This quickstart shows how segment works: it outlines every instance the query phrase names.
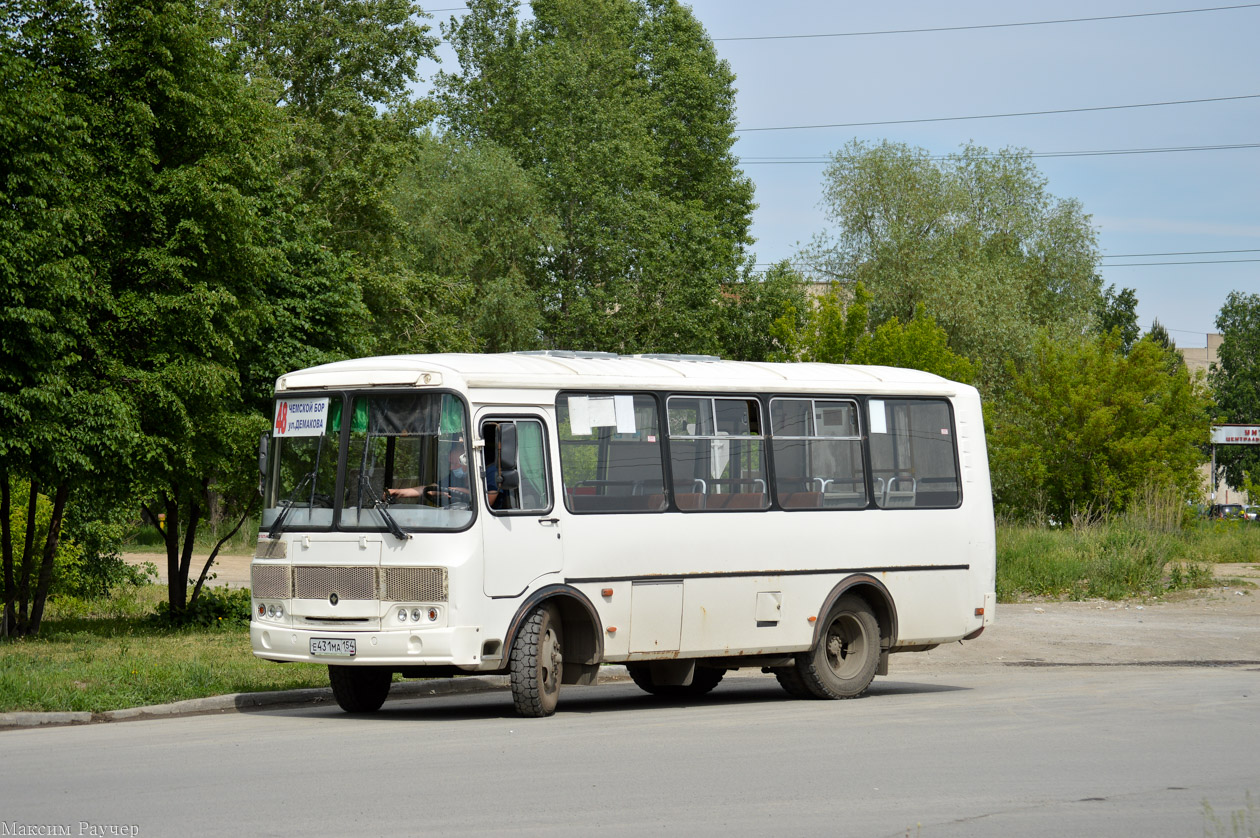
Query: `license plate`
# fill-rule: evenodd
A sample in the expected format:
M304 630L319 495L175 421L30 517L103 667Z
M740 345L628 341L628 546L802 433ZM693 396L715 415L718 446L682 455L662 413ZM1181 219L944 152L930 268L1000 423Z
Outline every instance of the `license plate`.
M354 657L356 653L356 639L320 638L311 638L310 643L310 653L314 656Z

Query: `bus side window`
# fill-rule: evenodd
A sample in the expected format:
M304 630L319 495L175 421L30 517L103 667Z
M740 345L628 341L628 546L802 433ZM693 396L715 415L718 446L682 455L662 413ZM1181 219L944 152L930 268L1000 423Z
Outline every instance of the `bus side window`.
M761 510L769 508L765 450L759 401L749 398L721 398L702 396L673 396L668 399L669 446L675 503L681 511Z
M547 453L542 423L536 419L489 420L482 425L482 434L485 441L485 482L483 498L493 511L545 512L551 508L547 470ZM504 429L509 427L515 431L515 445L514 462L516 477L515 481L501 479L504 464L503 441L505 436ZM509 453L506 459L513 458Z
M573 513L607 513L662 512L666 508L661 438L656 401L651 395L592 393L560 393L556 405L562 483L566 507Z
M785 510L816 509L861 509L867 505L866 488L857 403L850 400L828 400L804 398L774 398L771 402L771 432L775 461L775 487L779 505Z

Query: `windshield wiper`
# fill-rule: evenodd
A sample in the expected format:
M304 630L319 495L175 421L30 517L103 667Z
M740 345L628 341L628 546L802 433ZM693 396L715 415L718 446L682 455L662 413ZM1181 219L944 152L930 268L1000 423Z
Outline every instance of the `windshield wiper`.
M360 473L360 495L359 508L363 508L362 501L365 488L367 492L367 496L373 499L373 507L381 516L386 523L391 533L400 540L407 540L411 538L410 534L404 532L394 518L388 511L388 504L378 496L375 495L372 485L366 474Z
M276 518L268 532L268 537L272 539L278 538L282 532L282 527L283 523L293 508L293 503L297 495L306 484L314 479L315 475L314 470L304 476L286 500L284 508Z

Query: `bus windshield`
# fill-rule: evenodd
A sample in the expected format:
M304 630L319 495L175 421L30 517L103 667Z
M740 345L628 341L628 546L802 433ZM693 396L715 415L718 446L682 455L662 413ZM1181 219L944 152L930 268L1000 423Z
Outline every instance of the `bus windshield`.
M467 415L462 401L446 393L408 393L404 394L360 394L349 397L349 444L338 476L339 445L346 406L341 398L307 399L278 399L262 525L266 530L311 528L379 531L401 529L460 529L471 523L473 495L466 442ZM294 415L312 416L305 427L295 424ZM290 417L285 430L278 430L284 416Z

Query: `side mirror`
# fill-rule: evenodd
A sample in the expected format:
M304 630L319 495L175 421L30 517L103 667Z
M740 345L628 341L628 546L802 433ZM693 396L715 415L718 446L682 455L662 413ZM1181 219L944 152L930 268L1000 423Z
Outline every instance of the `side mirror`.
M498 425L497 445L498 481L500 489L516 489L519 485L519 474L517 462L517 429L515 423L505 422Z
M260 477L265 478L268 469L269 457L269 453L270 431L265 431L260 434L258 453L258 468Z

